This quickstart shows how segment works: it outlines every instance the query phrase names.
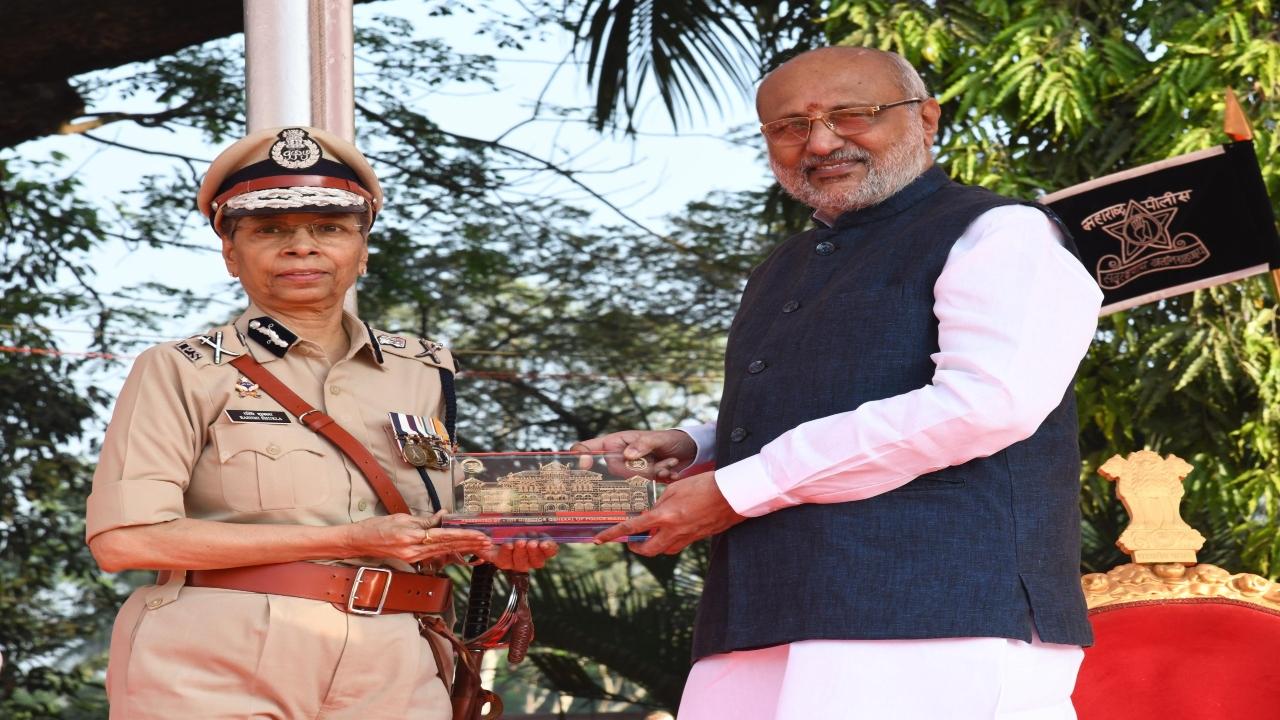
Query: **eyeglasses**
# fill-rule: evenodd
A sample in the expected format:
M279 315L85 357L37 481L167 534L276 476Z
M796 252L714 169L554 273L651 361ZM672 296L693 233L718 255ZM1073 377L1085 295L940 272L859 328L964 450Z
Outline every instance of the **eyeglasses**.
M360 236L364 226L353 222L341 220L319 220L308 223L292 224L268 220L241 227L237 224L233 231L242 230L254 241L268 243L282 243L290 240L299 229L304 229L320 244L332 244L346 242Z
M806 143L810 136L812 121L819 120L832 132L841 137L847 137L867 132L872 128L877 112L902 105L922 102L926 99L917 97L886 104L871 106L845 108L805 117L789 117L776 120L761 125L760 129L769 144L780 146L792 146Z

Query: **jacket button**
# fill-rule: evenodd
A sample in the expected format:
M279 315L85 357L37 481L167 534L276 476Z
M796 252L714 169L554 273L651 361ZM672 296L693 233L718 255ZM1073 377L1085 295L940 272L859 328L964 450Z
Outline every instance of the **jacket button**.
M798 300L791 300L782 305L782 313L790 313L795 311L800 308L801 304Z
M831 255L836 250L836 246L831 241L824 241L819 243L815 247L815 251L818 255L825 256Z
M273 443L268 445L265 449L267 454L274 457L280 455L282 451L280 447Z
M750 374L757 374L763 371L767 367L767 363L762 360L755 360L749 364L747 369Z
M330 394L336 396L341 394L342 390L340 386L334 385L329 388Z
M367 500L362 499L358 502L357 509L360 511L364 511L368 508L368 504Z
M742 441L746 438L748 434L747 430L741 427L736 427L731 431L730 436L731 442L737 443Z

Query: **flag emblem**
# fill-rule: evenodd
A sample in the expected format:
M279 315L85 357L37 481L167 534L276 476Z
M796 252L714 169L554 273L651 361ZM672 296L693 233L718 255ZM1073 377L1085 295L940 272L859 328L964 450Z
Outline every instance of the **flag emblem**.
M1151 273L1199 265L1210 257L1210 251L1197 235L1189 232L1172 233L1170 227L1178 211L1176 203L1189 201L1192 190L1183 190L1178 192L1167 192L1159 197L1150 196L1141 202L1130 199L1126 203L1114 205L1091 215L1082 224L1083 229L1091 229L1093 222L1119 213L1119 219L1108 223L1104 221L1100 224L1102 230L1120 243L1119 253L1103 255L1094 267L1098 284L1105 290L1116 290L1137 278Z

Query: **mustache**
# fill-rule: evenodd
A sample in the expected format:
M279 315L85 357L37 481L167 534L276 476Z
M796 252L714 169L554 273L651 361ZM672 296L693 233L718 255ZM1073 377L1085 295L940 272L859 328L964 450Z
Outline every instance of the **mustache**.
M858 161L870 164L872 157L869 152L860 148L850 147L836 150L826 156L808 156L802 160L799 169L803 172L825 164L852 161Z

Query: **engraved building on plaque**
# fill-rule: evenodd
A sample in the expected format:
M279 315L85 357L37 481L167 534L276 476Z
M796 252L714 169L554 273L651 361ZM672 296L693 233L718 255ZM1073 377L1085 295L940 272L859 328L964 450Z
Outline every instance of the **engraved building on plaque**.
M603 474L554 461L542 464L537 468L508 473L493 481L483 481L476 476L484 470L483 463L469 458L461 464L466 476L459 484L461 495L458 511L469 514L543 514L585 512L642 512L650 508L653 500L652 481L639 474L623 479L604 479Z

